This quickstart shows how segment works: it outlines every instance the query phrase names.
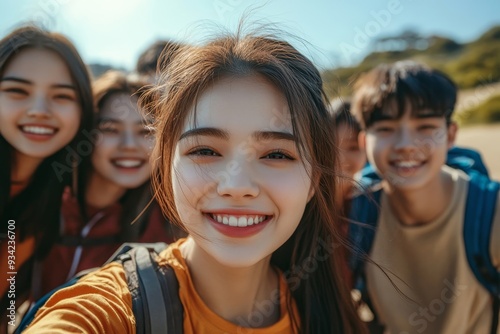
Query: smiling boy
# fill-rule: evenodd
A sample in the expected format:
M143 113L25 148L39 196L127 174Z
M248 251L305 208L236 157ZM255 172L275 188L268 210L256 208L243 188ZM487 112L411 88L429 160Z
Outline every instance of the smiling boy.
M365 269L367 292L379 319L391 333L489 333L492 325L492 298L475 277L468 263L464 243L464 213L470 178L463 172L445 165L448 150L453 146L458 126L451 120L456 99L456 86L447 76L410 60L389 65L381 65L361 77L356 83L352 109L363 129L360 135L360 143L366 150L368 160L382 180L380 184L382 189L377 231L369 255L384 271L369 262ZM497 210L494 215L490 238L490 255L493 264L498 268L500 259L500 215Z

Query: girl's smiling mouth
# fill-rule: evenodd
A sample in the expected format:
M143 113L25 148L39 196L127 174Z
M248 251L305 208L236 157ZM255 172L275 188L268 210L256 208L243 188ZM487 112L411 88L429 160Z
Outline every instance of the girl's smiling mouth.
M26 138L37 141L42 141L51 139L59 130L51 126L42 125L36 124L27 124L25 125L20 125L19 128L23 133Z
M273 217L272 215L256 214L247 214L237 213L219 212L215 213L207 212L203 212L204 215L215 229L226 236L233 237L248 237L257 233L267 226L267 224L271 221Z

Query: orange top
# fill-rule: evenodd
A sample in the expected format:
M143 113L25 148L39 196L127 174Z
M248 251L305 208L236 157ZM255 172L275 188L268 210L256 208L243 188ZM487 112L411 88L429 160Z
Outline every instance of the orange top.
M53 295L39 311L33 323L24 333L66 333L70 332L87 333L135 333L135 320L132 309L132 303L123 268L120 264L112 263L95 272L90 274L83 278L75 285L59 291ZM208 308L196 291L187 266L181 254L179 247L185 239L181 239L159 255L158 264L168 264L172 266L179 282L179 296L184 308L184 334L211 334L244 333L260 334L269 333L284 334L295 333L299 331L293 328L291 319L287 306L287 301L291 296L284 276L280 275L280 319L274 325L263 328L250 328L246 329L222 318ZM299 319L295 304L293 304L294 318Z

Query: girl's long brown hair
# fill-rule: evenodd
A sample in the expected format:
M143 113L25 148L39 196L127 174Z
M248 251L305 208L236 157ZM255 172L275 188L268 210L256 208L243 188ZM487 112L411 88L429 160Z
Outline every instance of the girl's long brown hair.
M309 60L288 43L272 35L254 34L245 35L239 33L220 37L200 47L192 47L179 53L169 67L162 69L162 83L142 97L140 103L156 118L155 123L157 134L156 143L153 153L153 183L156 196L164 212L171 221L181 224L174 202L171 167L175 148L189 111L196 103L199 96L210 86L223 77L241 77L258 74L265 77L283 93L287 101L294 133L298 136L297 146L303 156L312 166L311 178L315 187L315 194L308 204L297 229L288 241L274 253L271 261L284 272L290 289L298 307L300 318L293 321L300 324L301 333L364 333L363 324L359 321L347 288L341 280L340 265L342 258L336 248L343 242L338 231L338 223L340 219L335 199L337 158L335 140L329 126L326 100L319 72Z

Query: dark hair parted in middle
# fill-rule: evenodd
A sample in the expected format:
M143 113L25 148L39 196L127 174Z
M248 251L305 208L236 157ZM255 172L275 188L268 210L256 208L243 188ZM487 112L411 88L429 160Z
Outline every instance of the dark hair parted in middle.
M158 40L148 47L147 49L142 52L137 61L136 68L136 72L142 75L154 75L157 71L158 67L167 66L170 62L170 61L180 49L184 47L185 44L171 40ZM162 54L168 55L162 57Z
M330 104L329 110L331 114L331 118L332 124L335 127L340 125L345 124L357 132L361 130L360 126L358 122L352 114L351 111L351 101L336 100Z
M284 272L299 310L301 333L363 333L349 293L341 279L339 271L341 259L336 245L343 242L338 231L338 212L335 197L335 169L337 162L335 139L332 134L320 73L308 59L287 42L280 40L273 36L243 35L239 33L234 36L222 36L200 47L186 49L180 52L162 75L161 84L141 101L154 116L157 136L155 148L152 155L155 193L164 212L171 221L181 224L174 202L172 165L174 151L189 113L203 92L221 79L231 77L262 76L282 92L286 99L298 150L312 166L311 179L316 192L307 205L299 225L289 240L273 254L271 262ZM318 259L316 269L304 276L300 268L310 259Z
M391 64L382 64L361 76L355 83L352 105L352 111L363 128L368 128L377 121L387 119L396 119L401 117L409 106L413 117L444 117L450 124L457 96L457 89L455 84L446 74L414 61L401 61Z

